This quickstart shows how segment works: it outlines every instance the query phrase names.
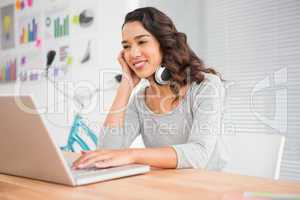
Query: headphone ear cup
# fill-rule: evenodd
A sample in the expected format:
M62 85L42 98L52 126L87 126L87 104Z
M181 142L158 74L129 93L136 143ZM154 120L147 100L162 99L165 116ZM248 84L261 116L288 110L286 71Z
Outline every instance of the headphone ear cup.
M163 85L168 84L171 77L171 73L169 71L166 67L161 66L156 70L155 75L155 80L157 84Z

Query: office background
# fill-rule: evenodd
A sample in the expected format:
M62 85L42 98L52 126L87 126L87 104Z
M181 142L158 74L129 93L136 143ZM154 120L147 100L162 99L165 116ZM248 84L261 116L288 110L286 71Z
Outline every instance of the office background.
M45 69L46 55L50 49L55 49L66 58L62 60L56 60L54 65L61 69L61 74L57 75L59 87L72 95L82 95L92 93L97 87L101 89L87 105L85 116L89 125L97 132L101 123L104 119L117 87L114 77L120 70L116 57L121 48L121 27L125 14L132 9L142 6L154 6L167 13L173 20L179 30L186 33L191 47L208 65L217 69L226 81L227 100L224 121L224 134L231 134L256 133L285 135L286 139L281 168L280 179L300 180L300 124L298 118L300 114L300 92L299 88L300 66L300 43L299 39L300 27L300 2L296 0L264 0L260 1L236 0L223 1L219 0L190 0L186 1L156 0L97 1L93 0L84 1L50 0L32 0L32 6L25 6L23 10L14 6L12 12L9 6L17 1L6 0L0 2L0 16L7 15L13 12L14 26L9 30L14 32L14 41L1 41L0 58L1 67L8 63L13 65L15 58L17 67L21 67L25 56L28 65L22 67ZM36 80L33 75L33 80L22 81L20 85L12 81L1 81L0 88L1 94L11 94L19 88L21 94L34 94L40 108L48 108L44 115L46 119L46 124L60 146L65 144L73 117L77 110L76 104L67 99L42 77ZM45 20L49 15L54 22L57 17L64 19L70 17L69 34L57 38L51 34L47 36L47 26ZM21 43L22 30L30 21L32 16L36 17L36 22L40 30L33 42ZM86 27L76 23L76 19L85 9L93 14L94 20L92 24ZM81 64L81 62L88 47L90 42L90 61ZM141 137L135 141L134 146L142 146ZM0 34L1 39L6 32L2 30ZM3 29L5 20L1 19L1 25ZM71 89L66 89L71 82Z

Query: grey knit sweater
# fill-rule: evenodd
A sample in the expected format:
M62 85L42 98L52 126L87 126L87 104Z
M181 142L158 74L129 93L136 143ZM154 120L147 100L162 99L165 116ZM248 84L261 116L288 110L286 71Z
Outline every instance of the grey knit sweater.
M210 74L205 74L205 79L199 84L193 82L190 86L185 97L175 109L166 114L157 114L151 111L146 105L145 100L144 93L146 86L140 88L132 97L129 103L126 111L124 127L118 128L104 128L103 134L100 134L100 148L125 148L129 147L136 137L140 134L146 147L164 147L168 146L174 148L177 154L177 168L203 168L213 170L219 170L223 168L228 159L228 155L227 148L222 136L222 110L224 91L223 84L217 76Z

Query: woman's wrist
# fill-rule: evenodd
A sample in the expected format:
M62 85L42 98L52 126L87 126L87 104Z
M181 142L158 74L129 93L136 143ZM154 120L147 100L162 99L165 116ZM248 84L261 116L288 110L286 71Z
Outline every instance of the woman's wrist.
M132 78L127 75L125 74L127 73L123 73L122 75L122 79L120 85L126 86L128 88L132 91L140 81L141 79L136 77Z
M104 126L111 127L119 126L123 126L126 108L127 108L129 99L132 91L129 84L122 80L117 90L117 93L115 97L112 105L104 123Z
M128 150L130 159L132 163L139 164L141 164L139 160L140 156L139 155L141 151L139 150L141 149L133 148L129 148Z
M177 156L176 151L172 148L174 147L163 147L159 148L131 148L127 149L130 162L131 163L138 164L142 164L149 165L153 167L164 168L175 169L177 166Z
M125 79L121 79L123 80L121 81L119 86L119 90L126 92L127 94L129 93L130 95L132 91L134 87L135 86L131 83L130 82L130 81Z

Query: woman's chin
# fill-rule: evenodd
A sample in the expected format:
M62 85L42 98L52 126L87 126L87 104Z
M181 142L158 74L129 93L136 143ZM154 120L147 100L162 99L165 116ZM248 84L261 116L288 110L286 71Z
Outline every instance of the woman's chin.
M139 72L141 73L136 73L137 76L142 79L150 79L148 78L152 77L153 73L143 73Z

